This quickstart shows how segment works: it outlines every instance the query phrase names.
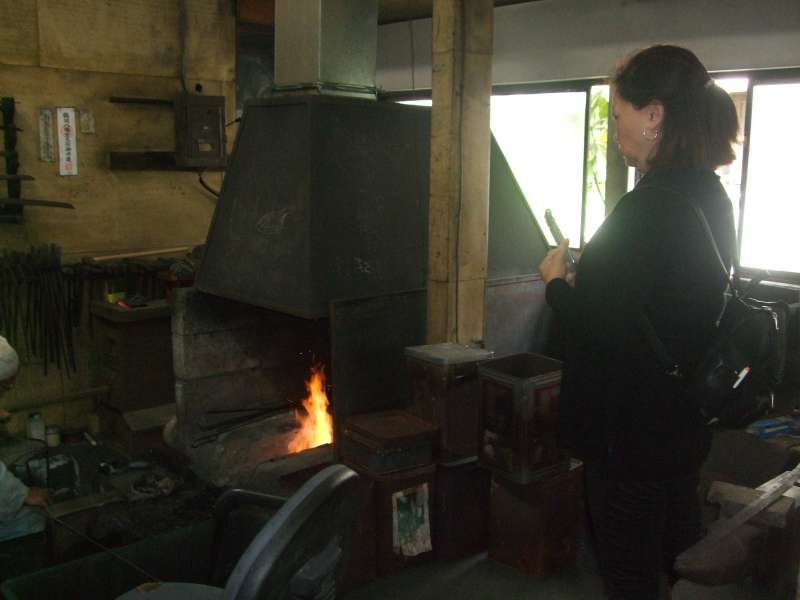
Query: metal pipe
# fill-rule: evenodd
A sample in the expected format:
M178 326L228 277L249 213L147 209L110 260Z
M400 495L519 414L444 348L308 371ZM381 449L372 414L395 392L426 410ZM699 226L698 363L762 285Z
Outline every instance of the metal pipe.
M92 257L88 257L84 260L88 262L101 262L117 260L129 258L152 256L185 252L191 250L193 246L180 246L180 247L156 249L139 251L100 256Z

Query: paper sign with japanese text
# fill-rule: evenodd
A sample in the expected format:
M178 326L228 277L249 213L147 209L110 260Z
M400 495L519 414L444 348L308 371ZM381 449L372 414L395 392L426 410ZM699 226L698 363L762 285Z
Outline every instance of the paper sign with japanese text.
M76 136L75 113L74 108L68 108L60 107L56 109L57 113L58 138L59 156L59 174L63 176L70 176L77 175L77 157Z

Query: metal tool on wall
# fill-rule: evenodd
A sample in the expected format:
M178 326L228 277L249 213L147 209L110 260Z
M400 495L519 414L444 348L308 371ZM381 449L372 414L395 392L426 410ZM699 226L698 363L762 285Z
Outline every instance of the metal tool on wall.
M15 102L13 97L3 97L0 101L0 112L2 112L2 126L4 141L2 155L5 159L6 174L0 174L0 181L7 181L7 198L0 198L0 222L8 222L17 223L22 220L23 212L23 206L33 206L74 209L71 203L34 199L21 199L21 181L34 181L32 176L18 173L19 167L19 157L17 149L18 132L22 132L15 124Z
M62 269L60 248L54 244L31 248L28 253L14 252L4 252L0 259L0 329L13 345L30 357L41 360L45 374L52 363L69 373L77 371L73 333L80 320L81 279Z
M4 145L3 149L5 159L6 175L12 176L17 174L19 167L18 153L16 149L18 128L14 125L15 111L15 103L13 98L5 97L0 100L0 109L2 113ZM0 218L4 221L18 222L22 217L22 205L2 205L0 209ZM20 179L7 179L8 199L20 199Z

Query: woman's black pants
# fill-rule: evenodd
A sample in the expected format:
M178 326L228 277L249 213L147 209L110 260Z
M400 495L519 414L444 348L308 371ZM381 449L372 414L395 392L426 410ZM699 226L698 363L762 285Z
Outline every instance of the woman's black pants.
M663 573L672 575L672 566L677 555L700 539L703 533L701 510L697 490L699 479L698 474L676 479L657 481L646 481L610 478L605 465L587 463L585 467L587 505L599 566L611 598L615 600L657 600L659 596L659 582Z

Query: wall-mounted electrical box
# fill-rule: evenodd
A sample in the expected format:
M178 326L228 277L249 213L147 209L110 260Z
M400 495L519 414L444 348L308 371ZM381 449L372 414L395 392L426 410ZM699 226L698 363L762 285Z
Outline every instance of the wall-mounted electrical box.
M113 103L146 106L160 106L173 108L175 116L175 151L160 150L136 151L113 150L109 152L111 170L184 170L207 169L216 170L225 169L227 160L226 144L225 97L183 93L174 100L112 96L109 100Z
M175 101L176 142L175 161L177 167L205 168L226 167L225 102L225 96L213 96L182 94Z

